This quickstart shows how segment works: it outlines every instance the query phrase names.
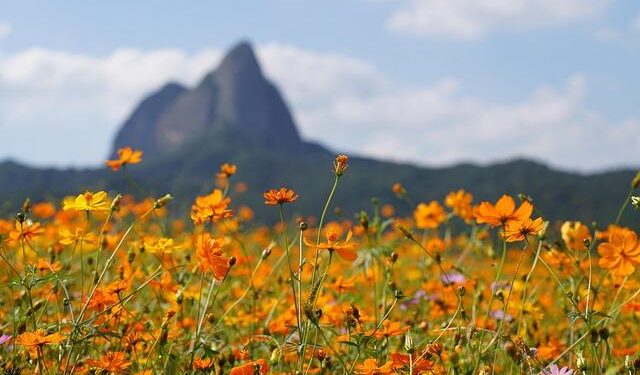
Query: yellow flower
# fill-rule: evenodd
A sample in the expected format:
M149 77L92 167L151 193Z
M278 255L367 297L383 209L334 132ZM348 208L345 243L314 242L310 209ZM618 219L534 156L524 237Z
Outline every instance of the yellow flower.
M152 253L171 253L175 250L182 248L178 245L174 245L174 241L170 238L161 238L154 242L144 242L145 250L146 250Z
M84 234L84 230L80 228L76 228L75 232L73 232L68 229L61 229L59 232L61 238L59 241L60 244L67 245L73 245L83 243L89 245L94 245L97 241L97 237L94 233L90 233Z
M92 211L109 211L111 206L106 192L100 191L95 193L87 191L87 192L80 194L75 198L71 197L66 198L63 203L63 210Z

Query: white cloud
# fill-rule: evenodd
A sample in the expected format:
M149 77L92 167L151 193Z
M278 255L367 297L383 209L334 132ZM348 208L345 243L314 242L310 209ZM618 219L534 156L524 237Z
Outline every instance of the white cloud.
M488 162L516 156L526 156L545 160L562 167L592 169L635 163L640 145L640 123L635 119L616 122L588 109L584 101L589 91L587 78L578 75L571 77L560 87L542 86L523 100L515 102L495 102L464 94L464 83L454 78L444 78L430 86L404 85L390 80L368 63L346 56L318 52L277 44L267 44L257 49L267 75L277 83L290 103L305 138L321 141L337 150L434 165L469 160ZM82 165L99 163L105 157L116 129L136 103L146 94L169 80L177 80L192 85L219 61L221 54L215 50L205 50L191 54L178 50L143 51L131 49L119 49L103 58L43 49L30 49L0 58L0 158L11 156L39 164Z
M190 55L180 50L169 49L145 52L133 49L119 49L104 57L97 57L39 48L33 48L5 56L0 55L0 125L3 135L0 139L0 159L9 156L42 165L84 165L100 162L108 152L112 138L118 126L141 98L150 91L173 79L193 85L220 57L217 51L205 50Z
M441 36L464 40L472 40L484 37L488 34L505 30L514 31L539 27L560 26L590 18L598 14L607 4L611 0L399 0L402 4L390 17L387 22L387 27L394 32L418 36L437 37Z
M7 22L1 21L0 22L0 39L2 39L6 37L10 34L12 30L11 26Z

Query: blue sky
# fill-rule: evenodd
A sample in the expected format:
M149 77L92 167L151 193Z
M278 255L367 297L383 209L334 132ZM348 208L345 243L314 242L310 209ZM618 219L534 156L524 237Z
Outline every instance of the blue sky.
M343 151L428 165L446 165L462 161L490 162L521 156L536 158L565 169L591 170L640 164L640 107L636 104L640 93L640 5L635 1L595 0L298 0L220 1L23 1L0 1L0 158L12 158L34 165L79 166L97 165L105 157L115 130L142 97L169 79L194 85L206 71L213 69L224 50L243 38L253 42L268 76L281 87L305 136Z

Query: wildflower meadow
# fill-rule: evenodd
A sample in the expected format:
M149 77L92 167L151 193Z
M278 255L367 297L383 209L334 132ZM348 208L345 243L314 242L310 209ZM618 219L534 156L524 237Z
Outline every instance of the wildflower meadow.
M640 278L640 244L636 228L625 226L620 218L639 207L640 173L629 185L629 195L620 197L619 214L608 223L550 222L536 206L535 197L497 194L492 201L478 201L462 186L441 201L399 183L389 187L397 200L373 203L359 212L335 216L333 198L350 172L348 156L338 155L332 166L318 164L316 183L327 186L321 212L296 213L296 200L306 192L278 186L263 193L270 217L256 217L253 208L235 204L235 198L247 189L233 177L242 165L223 164L211 180L210 194L193 197L192 207L177 207L172 196L141 197L144 181L130 180L131 191L70 191L63 201L25 201L20 212L0 219L1 292L0 297L0 363L7 374L419 374L637 374L640 369ZM145 161L142 152L126 147L106 165L121 175Z

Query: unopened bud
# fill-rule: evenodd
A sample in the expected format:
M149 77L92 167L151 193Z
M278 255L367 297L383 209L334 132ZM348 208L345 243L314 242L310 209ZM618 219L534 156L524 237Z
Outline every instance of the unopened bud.
M23 209L23 212L28 212L30 211L32 206L31 207L31 202L30 198L26 198L26 200L24 201L22 209Z
M20 212L16 214L16 220L20 223L24 223L26 220L26 214L24 212Z
M636 188L640 187L640 170L633 179L631 183L631 187L634 189L638 189Z
M392 186L392 190L396 195L398 198L402 198L406 195L406 191L404 187L399 183L397 183Z
M270 246L266 248L262 251L261 258L262 260L266 260L270 255L272 251L272 247Z
M111 211L119 211L120 207L120 203L122 199L122 195L120 194L119 194L115 196L111 204Z
M631 199L632 206L637 209L640 209L640 196L632 196Z
M368 230L369 224L369 219L367 214L365 211L361 211L360 216L360 225L366 230Z
M299 227L300 231L306 231L308 228L308 224L305 222L303 221L299 223Z
M404 345L404 349L409 353L411 353L414 351L415 347L414 341L412 335L410 331L406 331L408 332L405 335Z
M173 199L172 195L170 194L166 194L166 195L160 198L155 202L154 207L156 209L160 208L164 206L170 201Z

